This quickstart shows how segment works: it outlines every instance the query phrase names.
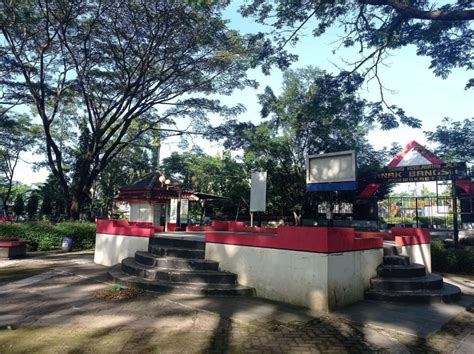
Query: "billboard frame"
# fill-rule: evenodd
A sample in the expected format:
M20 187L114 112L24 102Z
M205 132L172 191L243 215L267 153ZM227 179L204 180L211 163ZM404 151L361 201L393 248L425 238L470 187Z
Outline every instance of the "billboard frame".
M309 155L306 158L306 190L309 192L324 192L329 191L352 190L357 190L357 177L356 154L356 150L346 150L337 152ZM310 161L315 159L322 158L342 156L346 156L350 155L352 159L352 173L353 177L341 178L336 178L332 180L325 182L318 182L311 180L310 171Z

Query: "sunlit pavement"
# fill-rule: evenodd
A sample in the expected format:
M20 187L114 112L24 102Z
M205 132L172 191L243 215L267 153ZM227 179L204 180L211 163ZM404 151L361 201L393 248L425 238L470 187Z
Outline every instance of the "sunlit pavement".
M464 296L460 303L447 305L402 305L364 301L330 315L314 313L308 310L258 298L200 297L146 294L132 300L117 302L107 302L94 299L94 292L108 287L105 267L93 264L93 252L65 253L41 253L22 260L0 261L0 270L4 273L9 270L35 269L38 273L0 286L0 353L29 352L229 352L356 352L384 351L393 352L431 351L469 353L474 352L474 314L466 310L474 301L472 297ZM464 283L464 277L452 276L455 281Z

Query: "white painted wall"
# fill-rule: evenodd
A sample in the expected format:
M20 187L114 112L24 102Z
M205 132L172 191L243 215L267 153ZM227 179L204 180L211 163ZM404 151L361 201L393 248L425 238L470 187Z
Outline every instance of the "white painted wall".
M416 263L425 265L427 271L430 272L432 271L431 264L431 248L430 244L420 244L416 245L402 246L402 254L410 257L410 263Z
M147 251L148 248L149 238L147 237L126 236L120 235L100 234L96 234L96 238L94 258L94 263L110 266L120 263L124 259L128 257L134 257L136 251Z
M327 291L328 295L328 307L330 310L339 308L364 299L364 293L370 286L370 280L377 276L377 268L383 261L383 249L372 249L368 250L338 253L333 253L328 255L328 287Z
M383 253L382 249L331 254L304 252L211 243L206 243L206 259L218 261L221 269L236 273L240 284L256 288L257 296L303 306L316 310L326 312L363 299L365 290L370 287L370 279L376 276L376 268L382 261Z

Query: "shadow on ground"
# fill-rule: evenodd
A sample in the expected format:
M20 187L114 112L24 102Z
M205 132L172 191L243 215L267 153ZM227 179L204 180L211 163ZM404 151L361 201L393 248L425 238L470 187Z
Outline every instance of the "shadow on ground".
M55 273L53 277L12 290L1 292L2 304L0 308L0 353L103 352L220 352L240 353L253 351L274 352L366 352L389 350L396 352L421 351L445 351L455 349L460 337L474 330L474 315L465 311L461 312L438 332L424 339L413 329L420 324L401 323L399 331L388 331L365 326L375 320L369 313L361 318L316 314L304 309L258 298L208 297L145 294L132 300L108 302L95 299L94 292L112 286L106 282L106 268L95 264L81 257L77 263L63 262L65 255L43 259L45 269ZM371 308L384 312L395 323L400 315L394 307L372 304ZM449 315L445 307L434 307L430 315L440 317ZM405 308L405 313L416 312L416 308ZM408 331L411 327L414 331L411 336ZM58 258L64 263L57 263Z

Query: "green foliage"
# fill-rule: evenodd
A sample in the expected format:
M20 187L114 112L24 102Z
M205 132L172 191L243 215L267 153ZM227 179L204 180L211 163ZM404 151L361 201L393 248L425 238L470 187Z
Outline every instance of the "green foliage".
M299 31L313 24L312 33L315 37L322 36L330 27L336 27L344 31L339 42L334 48L355 47L363 57L353 64L366 74L370 71L377 76L377 66L381 64L390 51L407 46L415 45L417 55L427 56L431 58L430 68L438 76L445 78L453 68L463 68L470 71L474 66L472 52L473 27L471 23L473 19L472 1L454 1L440 5L433 1L366 1L362 0L357 2L345 1L294 1L278 0L274 1L255 0L244 3L241 11L244 16L253 16L257 22L273 26L278 45L283 47L287 42L296 43L303 34ZM291 31L292 35L287 34Z
M447 248L442 241L433 241L431 244L431 257L433 270L437 272L458 273L474 274L474 247L470 246L466 246L465 248L457 249L451 248Z
M19 239L32 241L30 247L36 247L40 250L46 250L57 249L61 247L61 242L64 237L69 237L73 239L73 243L74 249L89 249L94 247L95 241L95 224L91 223L60 223L55 225L37 222L38 223L26 223L8 224L0 225L0 236L15 237Z
M147 151L143 146L147 146L147 137L141 137L140 139L136 139L135 143L141 146L130 146L126 148L112 161L108 165L101 174L95 186L95 191L85 207L89 209L92 215L97 215L103 217L111 217L113 209L113 199L117 194L120 187L127 185L143 177L147 174L154 170L153 164L148 155ZM153 152L157 151L153 148Z
M50 220L56 221L60 220L62 216L66 215L66 208L67 202L65 198L62 190L57 179L53 174L49 174L47 179L45 183L40 186L38 193L42 201L41 205L40 214L42 216L44 216Z
M51 198L49 194L45 194L42 198L40 212L40 216L45 216L48 218L51 216L52 212L52 202Z
M474 163L474 118L469 118L462 121L454 121L446 117L441 124L433 131L426 131L424 132L428 140L429 141L436 144L437 146L434 152L441 158L446 161L457 162L463 162Z
M44 141L41 147L67 203L66 212L71 218L78 218L83 204L87 202L101 172L129 146L141 144L141 138L147 138L143 146L147 147L157 130L176 134L176 127L183 118L190 118L193 130L202 131L208 126L208 113L219 114L225 118L243 111L242 106L228 107L212 97L231 94L235 90L256 86L256 81L247 78L247 71L260 63L259 52L265 41L257 36L243 35L231 27L221 14L228 2L200 1L158 1L112 0L96 1L80 0L71 2L59 0L47 1L47 12L41 0L15 2L3 1L0 5L0 74L2 78L2 97L31 107L41 117Z
M453 217L451 213L445 217L441 216L433 217L425 217L419 216L419 225L429 225L436 226L442 228L449 227L453 225ZM388 217L384 219L384 222L392 224L416 224L416 220L411 217L405 217L405 218L397 216L398 217Z
M38 211L39 202L39 198L37 194L36 193L32 193L27 202L26 208L26 212L29 220L33 220L36 216Z
M10 236L1 236L0 234L0 242L14 241L18 241L19 239L18 237Z
M162 168L165 175L172 176L180 180L185 188L189 188L201 192L223 196L226 199L213 203L220 206L214 211L221 214L234 215L237 213L248 213L250 191L248 181L250 175L244 164L237 161L231 157L229 152L225 152L223 156L210 156L199 150L192 152L186 152L181 154L173 153L170 157L163 160Z
M31 124L28 115L10 114L7 116L0 116L0 145L0 196L5 206L9 203L14 194L15 184L13 181L17 165L20 159L20 155L30 149L35 142L38 136L38 127Z
M110 290L114 292L123 289L123 288L124 287L119 284L114 284L112 285Z
M15 215L20 216L24 214L25 210L25 206L23 198L23 195L20 194L16 197L13 208L13 213L14 211Z
M333 77L313 67L303 69L286 71L284 75L283 92L277 97L269 87L259 97L262 108L261 114L265 121L258 125L250 123L229 122L217 128L214 135L215 139L224 138L224 147L235 150L239 149L244 151L243 160L246 172L267 170L267 204L269 213L275 215L295 215L295 220L302 211L313 213L317 198L323 198L322 193L317 196L306 193L305 166L306 155L356 149L359 172L360 188L364 187L369 179L375 175L387 159L388 149L377 151L367 142L366 137L373 124L379 122L385 130L398 126L398 121L387 117L379 110L378 104L371 104L360 98L357 92L362 82L360 76L354 75L349 78ZM352 198L355 193L339 193L339 199L344 200ZM418 125L416 120L403 121L403 123ZM387 193L388 187L380 189L381 194Z

